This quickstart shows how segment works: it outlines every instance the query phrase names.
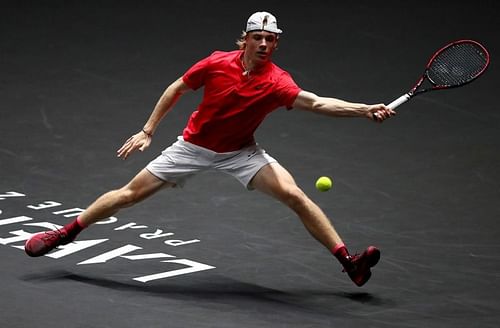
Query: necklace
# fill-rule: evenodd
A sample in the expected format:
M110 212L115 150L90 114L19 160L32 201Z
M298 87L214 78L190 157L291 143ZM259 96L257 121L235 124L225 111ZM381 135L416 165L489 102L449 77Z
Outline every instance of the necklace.
M245 76L249 77L250 75L251 69L247 69L246 65L245 64L243 59L241 57L240 60L242 67L244 71L243 71L242 75Z

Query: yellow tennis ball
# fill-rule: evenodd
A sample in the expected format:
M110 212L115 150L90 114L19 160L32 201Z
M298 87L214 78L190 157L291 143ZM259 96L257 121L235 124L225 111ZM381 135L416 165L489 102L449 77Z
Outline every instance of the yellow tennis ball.
M324 191L328 191L332 186L332 181L329 177L323 176L318 178L315 185L317 190L324 192Z

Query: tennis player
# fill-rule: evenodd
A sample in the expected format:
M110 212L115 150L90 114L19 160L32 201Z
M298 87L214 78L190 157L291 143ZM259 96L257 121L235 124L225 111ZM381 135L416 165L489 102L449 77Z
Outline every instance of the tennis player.
M58 246L72 242L81 231L90 225L113 215L123 208L131 206L148 197L161 189L169 187L181 187L197 173L208 170L217 170L231 175L249 190L256 189L280 201L295 212L311 235L315 238L335 256L354 283L360 287L367 282L371 275L371 268L379 261L380 251L372 245L359 255L350 255L344 243L325 214L298 186L289 172L261 147L254 138L254 133L267 115L278 108L297 109L334 117L359 117L381 122L394 115L394 111L382 104L369 105L320 96L300 88L286 71L274 64L271 59L282 32L278 27L276 18L270 12L256 12L249 17L245 29L237 43L239 49L227 52L217 51L196 63L166 88L141 131L131 136L117 152L118 157L125 159L137 150L144 151L150 144L160 122L182 96L192 90L204 89L203 98L197 109L191 115L183 132L174 143L153 160L122 188L104 193L76 219L58 230L34 234L25 244L25 252L31 256L43 256Z

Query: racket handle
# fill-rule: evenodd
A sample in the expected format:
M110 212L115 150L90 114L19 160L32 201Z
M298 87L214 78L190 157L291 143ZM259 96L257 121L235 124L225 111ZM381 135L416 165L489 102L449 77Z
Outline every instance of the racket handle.
M402 104L406 102L410 99L410 95L407 93L396 99L386 106L389 107L390 109L394 109Z

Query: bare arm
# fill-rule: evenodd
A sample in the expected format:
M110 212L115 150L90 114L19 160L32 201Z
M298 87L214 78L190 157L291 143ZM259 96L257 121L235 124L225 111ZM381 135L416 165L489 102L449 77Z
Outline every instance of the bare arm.
M369 105L361 103L354 103L335 98L325 97L321 97L311 92L305 91L301 91L292 106L296 108L328 116L343 117L365 117L380 122L396 114L395 112L387 107L383 104L379 104Z
M158 101L149 118L141 131L131 136L117 152L117 156L126 159L134 150L144 151L151 143L151 139L159 124L166 114L170 111L182 94L191 89L183 82L182 78L179 78L168 86Z

